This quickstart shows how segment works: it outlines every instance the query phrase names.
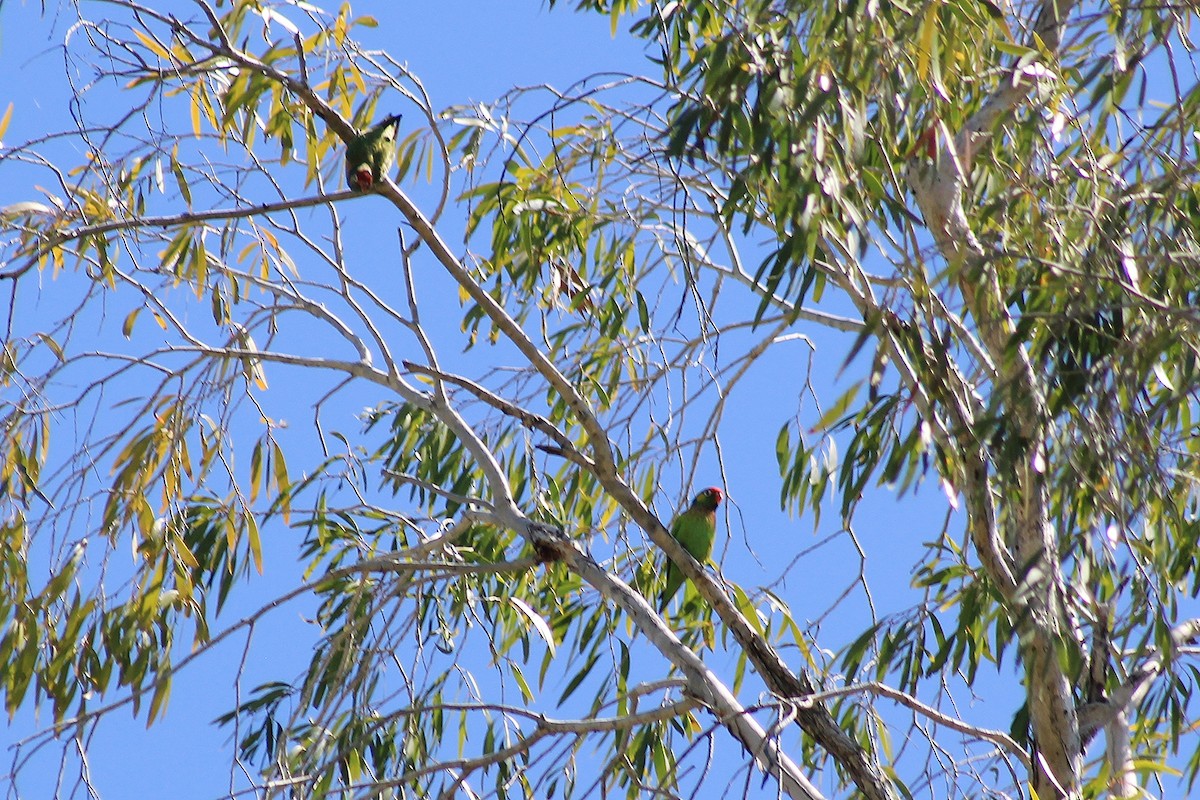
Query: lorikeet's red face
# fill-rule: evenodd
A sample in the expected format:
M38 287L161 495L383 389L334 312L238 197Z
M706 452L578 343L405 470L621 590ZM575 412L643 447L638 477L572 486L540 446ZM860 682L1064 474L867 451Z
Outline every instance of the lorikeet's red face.
M710 487L701 492L701 497L712 505L714 508L722 502L723 498L723 494L722 490L716 487Z
M371 189L373 184L373 178L370 169L364 167L357 170L355 174L355 182L359 191L367 191Z

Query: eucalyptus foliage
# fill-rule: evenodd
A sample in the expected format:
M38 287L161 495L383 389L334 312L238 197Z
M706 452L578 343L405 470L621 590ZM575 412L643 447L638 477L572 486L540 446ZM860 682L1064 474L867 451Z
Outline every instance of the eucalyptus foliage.
M1200 384L1196 81L1189 8L1033 2L586 2L575 10L611 18L613 35L645 41L643 73L591 75L568 87L517 88L490 102L438 108L399 54L364 48L372 17L295 2L189 0L173 13L131 0L62 7L79 18L62 40L77 127L0 150L0 173L24 198L1 208L0 281L9 288L0 433L0 691L10 716L37 708L45 725L14 745L10 796L25 796L35 755L61 739L60 795L87 795L87 742L125 705L152 724L168 709L174 681L216 648L248 648L276 609L302 604L312 646L264 682L237 673L213 715L232 735L231 787L261 796L448 797L1123 797L1184 791L1200 771L1196 725L1197 388ZM780 508L724 515L730 551L760 557L764 574L697 564L666 532L673 511L712 482L767 490ZM843 596L816 601L822 569L810 530L887 561L911 591L878 607L865 572ZM390 112L405 113L393 179L366 196L341 187L344 142ZM896 532L886 555L863 548L864 503L887 492L933 504L945 515ZM999 684L1014 700L996 724L977 721L968 699ZM663 615L651 608L668 557L691 579ZM743 389L783 363L775 394ZM777 462L727 458L746 441ZM52 313L22 313L31 295Z

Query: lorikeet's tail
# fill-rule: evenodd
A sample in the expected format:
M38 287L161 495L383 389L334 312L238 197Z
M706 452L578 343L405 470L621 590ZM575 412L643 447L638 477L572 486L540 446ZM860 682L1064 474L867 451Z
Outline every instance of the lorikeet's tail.
M662 613L683 584L684 578L682 571L672 562L668 560L665 570L666 582L665 586L659 598L658 611Z

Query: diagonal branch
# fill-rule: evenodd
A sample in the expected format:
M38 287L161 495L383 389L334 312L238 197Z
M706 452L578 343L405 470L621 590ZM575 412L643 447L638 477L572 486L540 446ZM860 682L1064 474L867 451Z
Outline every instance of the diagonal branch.
M586 433L598 479L614 499L680 568L727 626L772 691L785 698L811 694L814 684L806 674L795 674L768 641L757 633L731 599L671 534L621 476L610 441L589 403L544 353L537 347L505 309L470 274L418 208L390 179L378 190L396 205L442 266L564 400ZM864 749L841 729L826 708L804 709L798 716L799 725L835 758L870 800L889 800L895 796L890 784L872 764ZM509 495L494 498L497 516L509 527L522 532L539 548L534 529ZM806 780L791 761L781 762L760 743L747 748L774 772L781 768L791 779L796 796L804 796ZM610 597L636 620L639 626L650 621L636 610L647 608L644 599L630 590L623 594L610 590ZM613 580L591 561L592 568L579 571L584 579L603 591L601 583ZM494 493L507 485L497 464L494 472L487 470ZM586 561L572 556L567 564L578 570ZM743 715L733 715L737 726L751 726ZM756 734L748 727L744 733L753 742ZM651 613L655 625L662 627L662 621Z
M617 604L628 613L634 625L668 658L684 673L689 692L716 715L720 723L744 745L761 768L779 779L783 791L788 797L816 799L824 797L805 776L799 766L784 753L780 744L754 719L697 654L683 644L639 593L601 567L575 542L558 530L539 523L529 522L525 534L540 551L552 555L598 590L605 599Z

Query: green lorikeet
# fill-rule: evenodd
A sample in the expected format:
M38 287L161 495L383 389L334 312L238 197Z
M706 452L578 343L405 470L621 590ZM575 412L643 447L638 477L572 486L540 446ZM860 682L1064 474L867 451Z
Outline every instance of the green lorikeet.
M397 134L401 114L389 116L366 132L358 136L348 144L346 151L346 173L349 186L356 191L369 191L380 183L391 167L395 156Z
M701 564L706 563L711 556L714 544L716 523L716 510L724 497L720 488L710 487L697 494L690 506L672 521L669 533ZM660 600L659 610L664 609L683 584L684 575L677 565L668 559L666 566L666 585Z

